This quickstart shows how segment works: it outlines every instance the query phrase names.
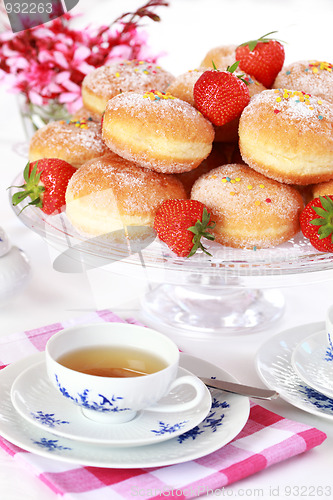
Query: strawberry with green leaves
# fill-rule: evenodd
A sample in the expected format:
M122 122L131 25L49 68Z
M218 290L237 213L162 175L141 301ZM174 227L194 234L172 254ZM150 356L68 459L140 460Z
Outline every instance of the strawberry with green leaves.
M242 79L242 75L237 76L234 73L238 66L238 61L225 71L220 71L215 68L204 72L195 83L193 93L196 108L216 126L221 126L240 116L243 110L250 100L250 96L246 81Z
M156 214L154 221L154 228L159 238L168 245L169 248L180 257L191 257L199 248L209 255L210 255L201 242L201 238L205 238L209 240L214 240L214 236L211 231L215 228L215 223L211 221L211 215L203 204L197 200L181 199L170 199L163 202Z
M15 193L12 198L13 205L16 206L28 197L32 200L26 206L34 206L38 207L45 213L49 215L58 213L65 209L65 196L68 183L69 180L77 169L64 160L51 158L45 158L35 162L27 163L23 174L25 182L22 186L16 186L21 190Z
M311 244L317 249L323 252L333 252L333 196L320 196L307 204L300 216L300 224L303 235L309 238Z
M239 68L243 71L251 75L267 88L271 87L283 66L285 58L285 53L283 45L278 40L267 38L270 34L277 33L273 31L259 38L259 39L246 42L237 47L236 52L236 58L239 62Z

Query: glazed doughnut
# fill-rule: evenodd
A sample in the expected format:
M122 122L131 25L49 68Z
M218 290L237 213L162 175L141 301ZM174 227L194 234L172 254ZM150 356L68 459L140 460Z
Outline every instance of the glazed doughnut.
M99 67L88 74L83 80L81 89L84 106L89 110L101 116L105 109L107 101L116 95L124 92L131 91L143 92L153 89L165 91L174 77L159 66L150 62L134 60L125 61L111 63L107 65Z
M204 175L197 180L192 189L191 198L203 202L212 213L212 219L217 223L214 232L216 241L224 245L239 248L267 248L276 246L290 239L299 231L299 216L304 204L301 196L296 189L267 178L246 165L236 164L229 164L217 168Z
M95 122L91 119L71 119L51 122L37 131L31 139L29 147L29 160L34 161L43 158L58 158L66 161L77 168L87 161L105 154L109 151L102 139L100 122Z
M210 154L214 137L214 130L212 124L190 104L174 97L168 93L164 94L158 91L153 91L144 93L129 92L118 95L108 101L103 120L102 135L107 146L117 154L144 167L163 173L178 173L191 170L199 165Z
M193 93L194 86L199 77L204 73L205 69L194 69L196 70L191 70L175 78L173 82L169 85L168 91L174 96L187 102L195 107L195 103ZM215 132L214 142L234 142L238 140L238 131L239 117L222 126L214 126ZM239 76L240 74L248 82L248 86L250 97L259 93L266 89L263 85L250 76L240 71L236 70L234 74Z
M89 161L74 173L67 187L66 196L66 215L74 227L82 234L98 236L110 233L128 226L152 226L156 211L162 202L170 198L186 198L185 191L180 181L173 176L163 175L138 166L110 152L109 155Z
M322 99L310 96L302 92L283 89L265 90L253 97L241 116L239 126L239 146L243 160L254 169L269 177L285 183L305 185L322 182L333 179L333 112L332 105Z
M236 60L236 51L237 45L224 45L222 46L215 47L209 50L202 61L200 65L201 68L209 69L213 69L213 61L216 68L221 69L227 69L227 67L232 65Z
M315 96L320 97L333 104L333 64L321 61L307 61L298 61L284 67L277 76L272 88L283 88L301 90Z

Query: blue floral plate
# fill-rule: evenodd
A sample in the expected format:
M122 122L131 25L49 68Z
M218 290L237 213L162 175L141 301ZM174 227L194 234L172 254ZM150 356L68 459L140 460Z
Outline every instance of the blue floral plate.
M263 381L271 388L277 391L282 399L307 412L327 418L333 419L333 399L318 391L299 376L293 365L292 360L294 351L301 342L317 332L321 332L325 327L324 322L303 325L290 329L284 331L274 336L267 341L259 348L256 358L256 364L258 372Z
M98 423L87 418L83 413L80 407L64 397L60 393L52 384L47 374L45 361L41 361L24 370L15 380L12 386L11 395L12 402L18 413L31 423L56 435L89 443L109 446L124 447L140 446L158 443L173 438L190 430L204 420L211 408L211 394L205 385L205 394L201 403L192 409L185 411L156 413L149 411L149 409L138 412L134 419L129 422L110 425ZM173 404L185 402L192 399L195 395L193 387L183 385L176 388L161 400L162 404ZM189 371L179 367L178 376L190 375Z
M333 398L333 343L330 335L328 336L325 330L315 333L301 341L296 347L292 356L292 364L295 370L298 374L308 385L330 398Z
M16 362L0 371L0 435L4 438L23 449L50 459L89 466L116 468L158 467L190 461L207 455L219 449L231 441L243 428L248 418L250 405L248 398L214 389L210 390L212 399L212 405L206 418L199 424L189 431L166 441L145 446L125 447L102 446L98 444L93 444L54 435L49 429L32 424L18 413L13 406L10 394L13 382L22 371L31 366L44 360L44 353L39 353ZM181 354L181 367L199 376L222 378L232 381L237 381L223 370L207 362L189 355Z

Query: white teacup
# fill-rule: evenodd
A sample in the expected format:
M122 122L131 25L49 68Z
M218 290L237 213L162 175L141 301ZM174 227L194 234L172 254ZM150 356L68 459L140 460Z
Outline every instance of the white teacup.
M198 378L188 375L177 378L177 374L179 363L179 351L175 343L166 336L154 330L144 327L123 323L97 323L75 326L58 332L49 339L46 346L46 365L49 378L62 395L81 407L83 414L89 418L98 422L119 423L126 422L134 418L138 411L147 408L151 411L168 412L176 412L188 410L198 405L201 401L205 393L205 386ZM92 356L93 350L97 349L97 358L114 365L116 370L123 369L116 366L122 361L122 357L126 358L126 352L133 349L141 353L137 358L143 357L146 361L158 357L158 371L142 375L128 376L122 376L107 375L82 373L72 362L68 361L72 354L82 349L89 350L88 358ZM189 401L166 405L158 404L159 400L165 396L173 389L181 384L187 384L195 388L195 396ZM74 361L79 359L79 354L74 354ZM142 363L137 360L132 365L137 369L134 365ZM116 359L109 360L117 353ZM67 361L63 357L69 355ZM61 363L69 363L66 367Z

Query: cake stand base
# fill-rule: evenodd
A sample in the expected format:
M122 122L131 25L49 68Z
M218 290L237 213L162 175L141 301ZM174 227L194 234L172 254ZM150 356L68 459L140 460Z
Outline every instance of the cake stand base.
M193 287L164 284L158 286L146 294L141 302L141 313L145 324L155 328L170 336L183 336L190 339L216 339L220 337L248 335L262 330L273 322L280 318L284 310L285 303L283 294L277 290L266 290L227 287L221 288L212 288L198 287L194 291Z

